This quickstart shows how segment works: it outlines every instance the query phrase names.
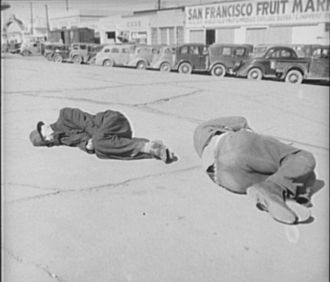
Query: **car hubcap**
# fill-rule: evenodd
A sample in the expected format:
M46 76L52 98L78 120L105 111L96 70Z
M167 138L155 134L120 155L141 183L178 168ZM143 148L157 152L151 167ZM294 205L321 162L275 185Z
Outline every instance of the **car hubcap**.
M290 82L296 83L298 80L298 76L294 74L295 75L291 75L290 80Z

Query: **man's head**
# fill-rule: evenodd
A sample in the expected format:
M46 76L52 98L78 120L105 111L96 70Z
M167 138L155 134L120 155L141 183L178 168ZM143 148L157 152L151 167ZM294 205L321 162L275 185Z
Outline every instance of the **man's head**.
M30 140L34 146L51 146L54 140L54 133L50 125L45 123L41 121L40 120L37 124L36 129L31 132L29 138L30 136Z

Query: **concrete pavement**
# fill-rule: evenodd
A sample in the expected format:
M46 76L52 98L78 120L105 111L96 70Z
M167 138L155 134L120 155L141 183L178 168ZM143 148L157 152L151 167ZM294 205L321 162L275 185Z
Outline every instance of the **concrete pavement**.
M271 81L252 81L230 78L221 79L205 75L185 75L119 68L113 69L93 66L51 63L42 58L11 56L2 60L2 188L3 234L2 249L4 282L22 281L29 282L59 281L63 282L116 281L158 282L243 281L328 282L329 178L329 87L308 84L294 85ZM243 196L233 194L213 184L201 170L200 162L192 146L192 132L199 122L216 116L241 115L246 117L253 128L258 132L269 134L312 152L317 159L317 178L324 183L312 200L313 223L289 227L273 221L267 213L259 211ZM179 161L166 165L156 160L124 161L98 159L79 150L65 147L51 148L35 148L29 143L28 135L39 120L54 122L61 107L77 107L93 113L109 108L123 111L131 120L135 136L162 140L179 156Z

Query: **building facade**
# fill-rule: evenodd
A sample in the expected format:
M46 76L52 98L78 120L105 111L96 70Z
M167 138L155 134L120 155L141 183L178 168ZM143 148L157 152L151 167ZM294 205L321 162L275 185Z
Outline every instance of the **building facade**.
M236 43L263 44L329 44L330 0L274 0L276 1L265 0L255 1L251 0L247 1L242 0L240 1L228 1L204 5L199 5L187 6L185 9L185 35L187 42L196 42L209 44L216 43Z
M99 20L99 27L101 43L109 43L132 42L143 44L179 44L184 42L184 20L185 16L184 11L184 7L177 7L173 8L168 8L156 10L137 11L130 15L125 15L121 16L104 18Z

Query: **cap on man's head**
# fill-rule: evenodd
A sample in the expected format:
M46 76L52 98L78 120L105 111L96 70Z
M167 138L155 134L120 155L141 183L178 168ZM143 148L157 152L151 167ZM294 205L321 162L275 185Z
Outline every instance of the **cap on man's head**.
M44 122L40 121L37 124L37 128L31 132L29 137L31 142L33 145L34 146L46 146L46 143L43 137L42 136L41 132L41 128L44 124Z

